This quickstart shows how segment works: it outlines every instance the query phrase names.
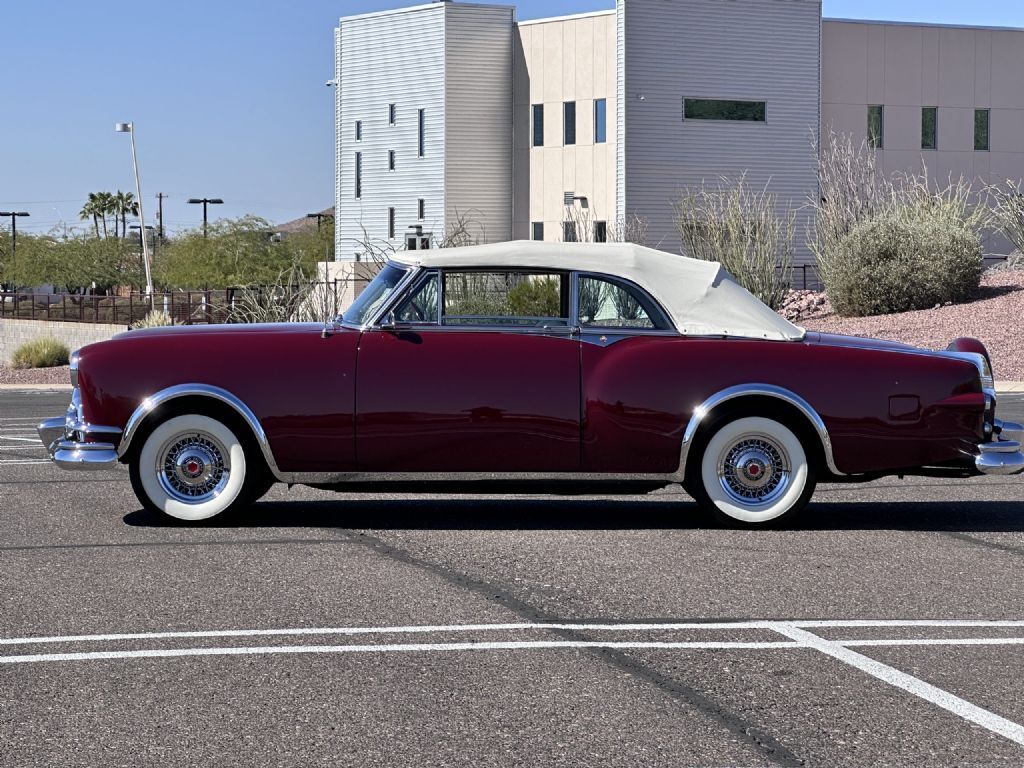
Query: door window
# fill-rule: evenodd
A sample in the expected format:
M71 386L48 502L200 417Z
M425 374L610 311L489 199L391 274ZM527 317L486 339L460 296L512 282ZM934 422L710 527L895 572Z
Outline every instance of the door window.
M579 325L583 327L615 328L665 329L670 327L663 314L652 299L634 287L621 282L592 276L581 275L578 280Z
M568 277L562 274L519 271L482 271L444 272L444 296L443 325L543 326L548 325L568 326Z
M401 303L395 312L395 321L407 323L425 323L436 324L438 320L438 276L436 272L426 278L412 294Z

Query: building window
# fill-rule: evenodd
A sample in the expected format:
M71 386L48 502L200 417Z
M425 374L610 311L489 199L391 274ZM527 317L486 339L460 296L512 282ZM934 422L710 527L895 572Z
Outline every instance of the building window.
M975 109L974 150L981 151L988 151L990 148L990 109Z
M532 107L532 146L537 147L544 147L544 108L543 104L534 104Z
M683 120L707 120L730 121L766 122L766 101L749 101L683 98Z
M594 102L594 143L606 143L607 139L606 122L606 99L596 99Z
M388 105L388 113L389 125L396 125L396 105L393 103Z
M362 141L362 121L355 121L355 141Z
M362 191L362 152L355 152L355 198L360 200Z
M573 221L565 221L563 224L563 242L578 242L576 223Z
M418 157L425 157L425 109L418 109Z
M595 221L594 226L594 242L607 242L607 223L604 221Z
M395 239L395 207L388 207L388 239Z
M395 171L395 150L388 150L388 171Z
M921 144L921 150L933 150L937 149L937 107L922 107Z
M563 145L575 145L576 141L576 102L564 102L563 108L564 128Z
M532 222L531 226L532 228L531 239L537 241L543 241L544 237L544 226L543 222Z
M420 221L425 219L425 199L419 198L417 205L417 217Z
M869 147L876 149L883 149L884 145L884 107L880 105L868 105L867 126L867 139Z

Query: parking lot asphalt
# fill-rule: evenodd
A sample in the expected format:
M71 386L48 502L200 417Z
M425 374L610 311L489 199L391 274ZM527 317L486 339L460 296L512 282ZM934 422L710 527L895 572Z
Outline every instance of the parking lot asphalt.
M821 485L806 515L789 531L748 532L715 528L681 491L665 490L644 497L436 496L337 494L279 486L242 519L173 525L140 510L123 471L69 474L46 463L32 426L43 417L63 413L68 394L0 392L0 766L282 765L421 766L459 765L670 766L1018 766L1024 763L1024 604L1020 584L1024 554L1024 477L959 480L887 479L864 485ZM999 415L1024 421L1024 396L1001 396Z

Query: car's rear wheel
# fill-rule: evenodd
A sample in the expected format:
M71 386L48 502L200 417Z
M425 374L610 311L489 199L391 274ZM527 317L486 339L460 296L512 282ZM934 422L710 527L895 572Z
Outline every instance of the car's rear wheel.
M211 417L198 414L186 414L164 420L147 434L140 449L130 464L131 483L136 495L145 508L177 519L191 521L202 520L249 505L265 492L269 485L255 458L248 456L242 440L229 426Z
M806 506L816 486L815 473L801 440L787 425L773 419L760 417L744 417L725 421L713 426L702 443L703 449L691 466L696 476L688 479L687 488L700 504L714 514L720 521L744 527L768 527L778 525L792 518Z

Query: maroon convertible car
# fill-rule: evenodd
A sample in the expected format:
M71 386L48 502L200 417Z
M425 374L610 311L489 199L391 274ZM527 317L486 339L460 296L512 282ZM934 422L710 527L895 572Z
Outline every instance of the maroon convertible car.
M890 342L806 333L761 304L718 265L627 244L514 243L402 254L385 266L346 312L333 323L214 326L131 331L76 352L72 365L73 398L66 416L41 423L38 433L57 464L66 469L100 469L126 463L134 490L144 507L181 519L199 520L252 504L275 482L341 489L379 488L493 490L527 487L548 492L636 492L679 482L701 505L732 524L760 527L794 514L808 502L818 481L867 481L887 475L1017 474L1024 471L1023 427L997 419L991 362L981 342L957 338L946 351L932 352Z

